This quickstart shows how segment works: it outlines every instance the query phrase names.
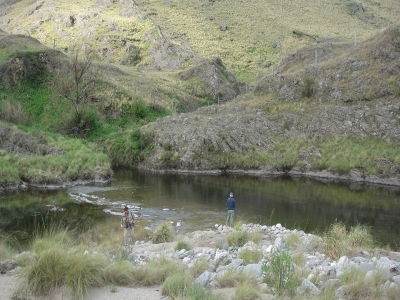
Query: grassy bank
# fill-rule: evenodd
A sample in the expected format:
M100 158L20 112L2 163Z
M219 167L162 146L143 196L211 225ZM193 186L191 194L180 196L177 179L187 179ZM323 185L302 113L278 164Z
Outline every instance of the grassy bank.
M367 227L358 226L347 229L342 223L334 223L324 234L321 241L317 236L305 246L296 231L284 239L290 251L273 252L265 258L260 250L247 248L239 253L239 258L243 259L245 265L259 262L262 258L270 263L263 265L263 279L260 283L256 278L241 272L232 270L219 277L215 289L211 290L193 284L194 279L211 267L206 260L198 260L190 269L180 261L161 255L156 259L149 260L146 264L137 263L129 257L129 251L121 246L122 234L118 227L110 231L100 225L83 232L53 224L37 230L31 242L30 251L18 256L17 261L22 268L19 287L15 295L23 295L42 296L51 294L57 288L67 286L72 296L77 299L84 299L89 289L108 285L111 292L115 292L118 286L140 287L161 286L163 294L173 299L260 299L262 294L271 293L278 299L304 299L304 296L296 295L295 291L307 274L306 267L305 253L312 248L334 259L346 255L351 256L360 249L373 251L374 244ZM364 273L351 269L343 274L340 279L354 299L371 299L382 295L379 289L382 280L379 276L368 282L363 282ZM169 223L161 223L152 235L140 227L135 230L136 240L147 240L151 238L155 244L175 240L175 250L191 250L190 234L185 237L175 235L174 230ZM241 229L241 224L237 223L234 230L227 237L227 242L232 246L241 247L248 242L260 247L263 243L262 232L250 233ZM12 238L0 236L0 259L8 259L16 256L15 245ZM320 295L307 299L334 299L333 290L325 290ZM228 287L234 289L233 297L227 298L218 293L219 289ZM296 264L296 269L292 268L292 263ZM389 295L389 299L395 299Z

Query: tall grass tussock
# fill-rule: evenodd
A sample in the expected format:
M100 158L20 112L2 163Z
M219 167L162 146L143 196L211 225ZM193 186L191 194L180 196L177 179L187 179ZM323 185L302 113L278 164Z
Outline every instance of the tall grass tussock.
M370 230L367 226L359 225L352 227L347 231L346 227L342 222L332 224L329 228L324 234L324 248L326 254L332 258L337 260L344 255L348 255L357 250L361 248L370 249L374 246L374 242Z

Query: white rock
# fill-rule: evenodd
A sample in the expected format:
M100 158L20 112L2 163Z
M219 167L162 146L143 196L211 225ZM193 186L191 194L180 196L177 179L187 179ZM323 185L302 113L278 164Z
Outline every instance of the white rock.
M338 266L342 267L346 267L349 263L349 258L347 256L344 256L340 257L340 258L337 264L338 264Z

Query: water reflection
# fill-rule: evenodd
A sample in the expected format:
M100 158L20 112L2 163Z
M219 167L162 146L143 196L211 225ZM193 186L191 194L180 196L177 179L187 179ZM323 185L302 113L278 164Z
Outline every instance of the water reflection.
M32 212L39 211L43 214L51 214L48 205L54 202L66 211L57 211L58 217L77 221L89 218L92 223L106 221L119 226L119 219L115 216L120 214L124 205L139 207L137 225L154 228L164 220L182 224L179 230L186 231L211 228L216 224L225 223L226 213L225 203L230 191L234 191L237 207L236 218L248 222L266 224L280 223L287 228L295 228L310 232L322 233L330 224L336 221L344 222L348 226L363 224L371 226L375 238L384 245L389 244L397 250L400 245L400 188L314 181L310 179L282 177L278 178L260 178L240 176L202 176L166 175L126 170L115 170L116 180L104 185L93 184L56 191L32 191L25 193L2 195L0 207L1 228L8 230L21 226L28 227L32 219Z

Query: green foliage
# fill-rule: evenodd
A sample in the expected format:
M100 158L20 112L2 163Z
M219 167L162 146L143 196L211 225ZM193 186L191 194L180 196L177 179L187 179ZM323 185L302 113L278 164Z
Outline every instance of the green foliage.
M20 102L8 100L3 100L5 101L0 101L0 119L5 121L6 122L15 124L20 125L27 125L28 121L28 116L21 104Z
M234 300L253 300L260 299L261 295L260 294L259 287L256 278L253 277L255 276L249 276L244 280L240 281L235 291L235 295Z
M176 152L172 150L165 150L161 153L161 157L162 167L169 169L173 169L178 167L180 162L180 155Z
M137 286L150 286L155 285L162 284L165 280L170 274L178 273L182 273L183 271L182 267L176 263L165 259L153 261L145 266L141 266L133 268L133 273L134 277L133 284Z
M105 278L107 282L110 282L115 285L120 285L125 286L131 284L134 280L133 267L132 263L129 262L124 260L120 260L110 265L108 265L105 269Z
M0 229L0 260L2 260L9 259L14 252L14 247L16 247L18 243L18 240L13 236L4 234Z
M172 242L175 236L174 230L172 226L169 222L163 222L162 224L157 227L153 233L152 238L153 243L157 244L162 243L168 242Z
M25 267L21 275L25 279L26 289L24 292L28 291L34 295L46 295L56 288L65 284L70 288L73 296L78 299L83 299L87 292L88 288L100 286L104 284L104 270L106 265L103 256L95 254L85 254L76 242L73 231L64 230L57 230L49 227L47 231L37 235L32 245L32 249L35 254L32 258L29 265Z
M158 118L168 115L167 109L157 105L149 105L141 98L134 98L129 104L123 105L120 109L122 113L119 117L106 116L106 124L107 124L114 128L126 128L131 126L135 124L142 125L154 121Z
M119 131L112 133L105 139L104 143L108 154L111 159L114 166L133 166L140 162L144 157L148 153L152 150L153 146L152 143L153 137L143 132L139 128L135 127L125 131Z
M304 79L304 83L302 87L301 88L301 94L303 97L310 98L313 96L314 92L314 86L315 82L313 78L308 76L307 75Z
M383 140L378 138L372 137L365 139L360 137L348 136L344 138L332 138L324 140L319 146L322 153L321 157L315 157L311 165L318 169L329 169L342 173L347 173L353 168L359 169L360 171L369 173L370 174L385 174L389 172L386 165L380 163L380 159L387 160L395 164L400 164L399 147L395 142L388 140Z
M192 281L191 277L184 273L177 273L167 277L162 287L162 294L175 299L181 297L183 298L185 295L187 290L192 283Z
M207 260L208 259L203 259L196 261L193 267L191 269L190 267L190 272L193 277L196 278L199 276L204 272L209 269L209 264Z
M229 245L234 246L241 247L249 241L249 234L245 231L234 231L229 234L227 238Z
M86 180L93 179L98 176L104 178L109 178L112 172L108 158L103 151L94 144L88 143L81 140L70 139L57 136L46 135L41 132L25 133L20 131L16 133L23 139L26 139L25 143L20 145L21 149L25 147L25 152L33 152L37 156L25 156L7 155L4 151L0 152L1 180L4 183L15 184L23 180L27 182L39 184L51 184L58 183L62 180L75 180L79 178ZM43 155L46 151L54 151L59 155Z
M191 281L193 280L191 276L185 272L178 273L168 276L162 286L162 294L167 296L173 299L210 300L217 300L218 298L201 286L196 285Z
M190 250L192 248L188 242L181 240L179 240L176 245L175 248L176 251L179 251L183 249L188 250Z
M63 121L60 125L61 129L61 133L70 136L81 138L86 138L94 135L92 132L95 132L101 129L102 125L99 120L96 110L94 108L87 106L83 106L79 114L76 114L72 109L67 113L63 115Z
M258 263L261 259L263 256L261 251L259 250L255 250L255 251L248 249L244 249L239 253L239 257L243 260L245 264Z
M68 268L66 274L66 283L72 291L72 295L79 299L84 299L90 287L99 287L105 285L104 270L106 263L103 256L99 254L87 254L78 252L70 256L68 260Z
M115 293L118 291L117 287L115 285L111 284L110 287L110 292Z
M51 93L44 85L36 85L31 82L27 81L20 85L16 86L11 89L4 90L7 96L7 99L17 99L16 101L22 105L22 109L27 115L28 120L24 122L33 127L39 127L43 129L41 122L42 121L43 113L50 99Z
M384 277L379 271L375 272L370 276L366 277L366 271L356 268L348 268L341 276L340 278L344 287L345 292L348 297L352 299L382 299L383 295L382 285L385 281Z
M301 239L298 233L296 232L297 233L292 232L285 240L286 244L290 247L292 247L301 243Z
M365 247L369 249L373 247L374 243L373 238L370 232L371 232L371 228L365 225L356 225L355 227L351 227L347 237L347 244L351 247Z
M353 15L357 13L357 12L361 10L362 11L363 9L362 4L355 2L349 2L351 3L347 3L346 5L348 12L348 14Z
M223 276L218 276L218 278L216 280L219 286L219 287L223 288L228 287L235 287L239 282L243 281L246 276L244 273L240 273L231 269L227 269L229 270L222 275Z
M273 292L281 296L284 292L293 292L295 285L294 269L292 261L290 254L286 251L282 251L274 250L271 254L269 263L262 266L264 274L264 278L273 288Z
M20 60L22 60L23 72L23 78L20 78L22 82L16 83L19 84L24 85L28 83L33 86L37 86L43 84L51 76L45 65L41 60L40 56L42 55L43 51L19 51L14 55Z
M1 183L7 185L16 185L21 182L21 180L19 176L19 171L17 166L15 162L17 158L15 156L11 156L5 155L0 149L0 173Z

